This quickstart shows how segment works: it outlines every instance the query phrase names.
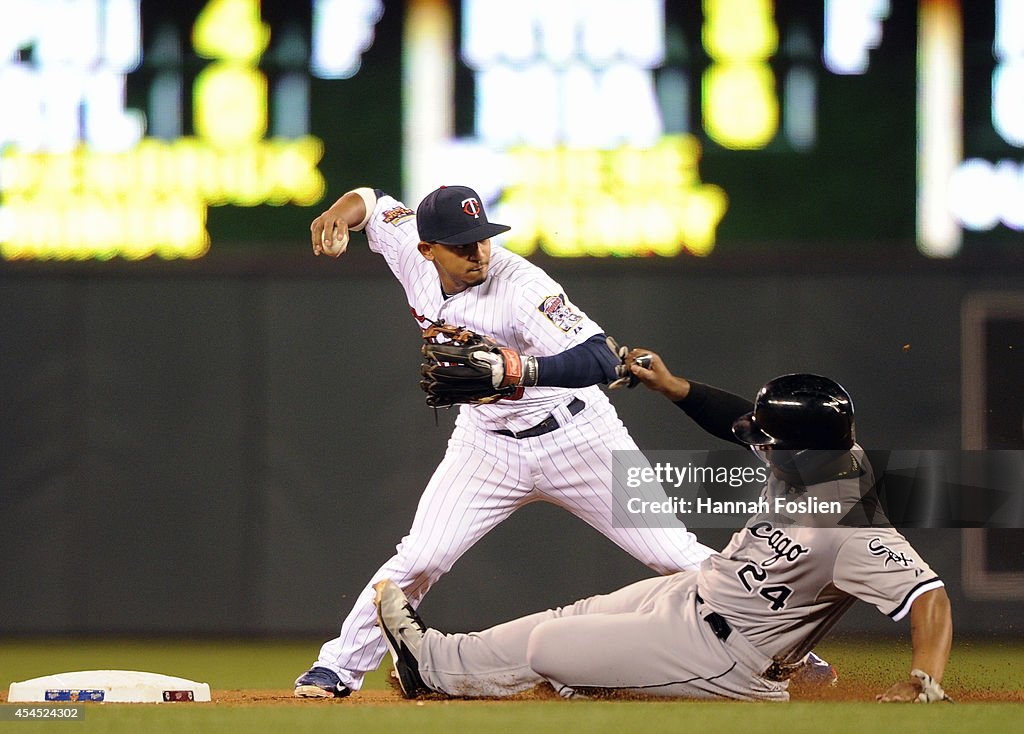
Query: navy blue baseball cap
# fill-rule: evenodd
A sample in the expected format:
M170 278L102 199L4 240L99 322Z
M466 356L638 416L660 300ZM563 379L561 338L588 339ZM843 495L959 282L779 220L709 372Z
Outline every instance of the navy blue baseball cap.
M442 186L426 196L418 206L416 215L419 238L425 242L449 245L463 245L472 244L510 230L509 226L489 222L479 195L473 189L463 186Z

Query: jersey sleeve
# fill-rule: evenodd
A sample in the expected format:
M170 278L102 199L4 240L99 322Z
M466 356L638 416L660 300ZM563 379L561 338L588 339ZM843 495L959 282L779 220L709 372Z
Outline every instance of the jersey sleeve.
M836 556L833 581L836 587L874 606L895 621L902 619L909 611L914 601L923 593L944 586L942 581L901 534L892 528L866 528L855 532L840 547Z
M397 273L401 270L403 262L415 255L418 256L417 244L420 242L416 225L415 212L393 197L378 190L376 204L365 226L365 230L370 250L383 256L392 270Z
M547 356L559 353L583 343L590 338L603 332L602 328L583 311L570 301L561 285L538 268L534 268L534 275L517 287L515 314L517 329L527 347L526 352L538 356Z
M751 448L737 439L732 432L732 426L735 420L753 410L754 406L749 400L715 387L691 380L688 396L674 403L680 408L701 428L712 435L727 441L749 448Z

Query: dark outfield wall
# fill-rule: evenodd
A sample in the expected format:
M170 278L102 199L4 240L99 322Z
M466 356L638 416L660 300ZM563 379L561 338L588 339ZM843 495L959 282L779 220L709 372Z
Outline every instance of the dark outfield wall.
M355 255L350 262L268 268L164 268L112 274L98 270L2 271L0 281L0 633L100 632L333 634L351 600L407 529L420 491L442 454L454 415L427 410L417 387L418 338L399 287L378 262ZM579 304L622 341L657 348L675 370L750 396L767 378L787 371L817 371L836 377L856 396L861 441L879 448L958 448L961 422L961 304L971 292L1024 289L1024 275L937 267L878 274L866 268L839 274L780 268L758 277L725 269L590 266L572 271L564 264L549 267ZM453 630L470 628L612 588L645 575L645 569L579 521L552 507L532 505L481 542L440 583L422 606L428 621ZM971 602L961 592L961 531L921 530L907 533L951 586L960 631L1019 633L1022 604ZM639 389L612 397L641 448L711 448L715 442L688 423L678 409ZM841 629L891 629L891 622L864 607L848 616ZM728 533L708 532L705 541L721 547Z

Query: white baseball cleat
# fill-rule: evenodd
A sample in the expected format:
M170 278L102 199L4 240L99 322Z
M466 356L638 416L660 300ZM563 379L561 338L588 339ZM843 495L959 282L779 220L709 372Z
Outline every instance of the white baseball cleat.
M400 686L406 698L415 698L431 691L422 680L419 671L419 656L426 627L400 588L392 580L383 580L373 585L376 595L374 601L377 611L378 623L382 631L394 664Z

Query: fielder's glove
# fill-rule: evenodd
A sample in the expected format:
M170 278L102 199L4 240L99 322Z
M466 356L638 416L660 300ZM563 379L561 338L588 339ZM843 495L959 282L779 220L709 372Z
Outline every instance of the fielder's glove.
M421 351L425 359L420 368L421 376L420 387L427 393L426 402L431 407L444 407L462 403L490 404L502 399L515 400L522 396L523 388L536 385L538 372L536 357L519 354L513 350L500 346L492 339L465 328L435 322L423 332L424 344Z

